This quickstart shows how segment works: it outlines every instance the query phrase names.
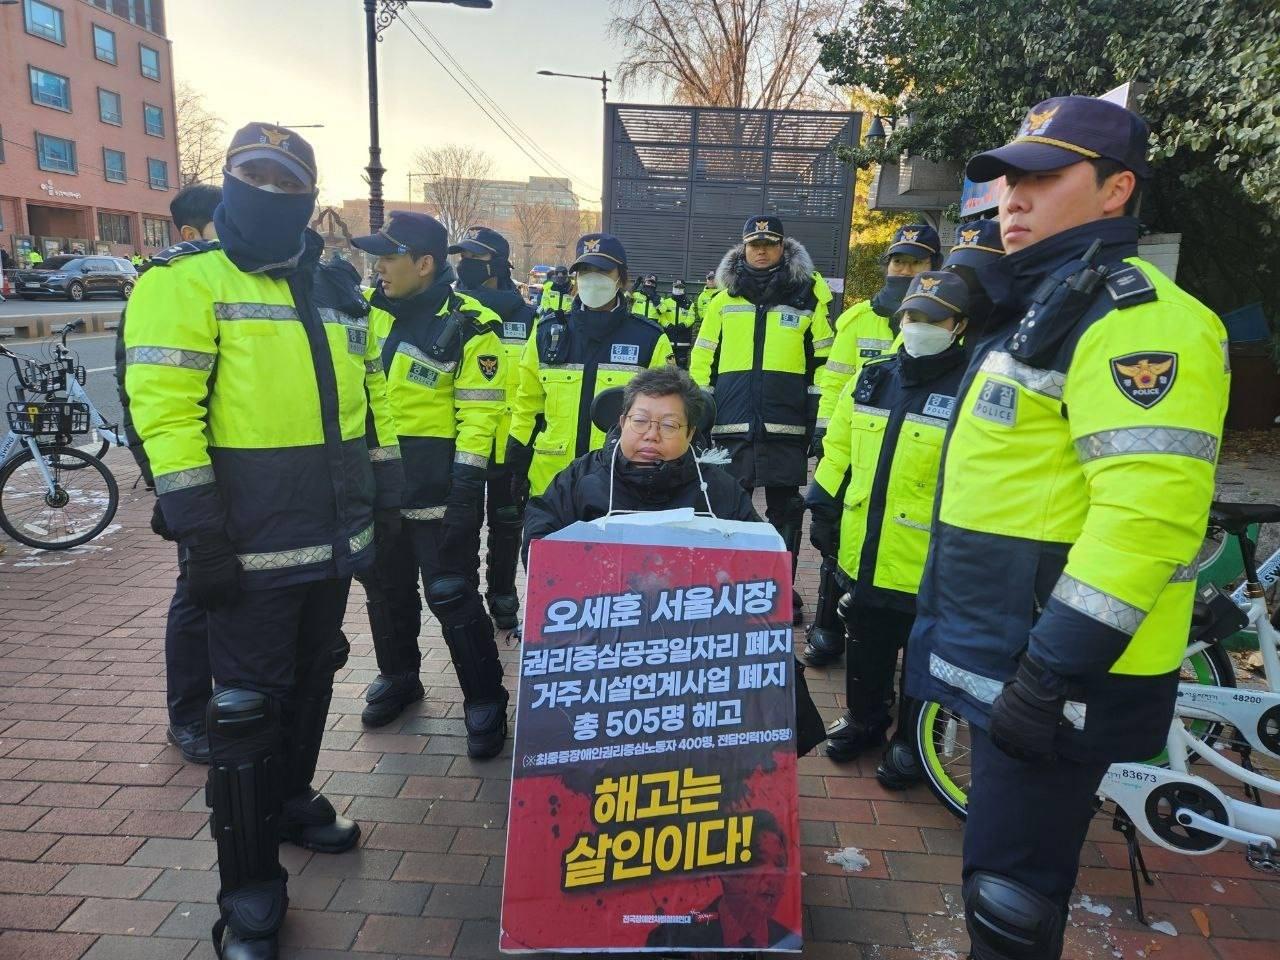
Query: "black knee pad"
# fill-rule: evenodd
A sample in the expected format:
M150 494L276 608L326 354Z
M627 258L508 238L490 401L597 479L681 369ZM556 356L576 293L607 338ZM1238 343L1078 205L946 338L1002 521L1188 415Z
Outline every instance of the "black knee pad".
M477 595L475 589L465 578L453 574L449 574L432 579L426 588L427 603L431 610L442 623L455 617L466 610L468 602L473 595Z
M507 505L495 509L495 524L507 528L513 528L517 531L522 530L523 521L520 509L514 505Z
M249 744L277 726L279 714L277 705L270 696L259 691L237 688L222 688L214 692L209 701L206 710L207 729L212 742L232 746ZM236 754L243 754L244 750L236 750Z
M980 871L969 875L963 887L967 926L971 941L971 954L974 960L1059 960L1062 950L1065 919L1061 908L1042 894L1008 877Z
M343 631L338 630L336 634L334 644L331 650L331 669L334 674L346 665L350 652L350 644Z

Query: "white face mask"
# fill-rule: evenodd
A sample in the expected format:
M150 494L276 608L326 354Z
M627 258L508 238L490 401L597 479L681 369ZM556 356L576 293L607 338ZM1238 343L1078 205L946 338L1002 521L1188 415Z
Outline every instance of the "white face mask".
M616 295L618 287L616 280L605 274L597 273L586 273L578 275L578 296L582 303L590 309L598 309L609 303Z
M955 332L944 327L921 322L903 324L901 331L904 346L909 355L916 357L936 355L946 350L955 339Z

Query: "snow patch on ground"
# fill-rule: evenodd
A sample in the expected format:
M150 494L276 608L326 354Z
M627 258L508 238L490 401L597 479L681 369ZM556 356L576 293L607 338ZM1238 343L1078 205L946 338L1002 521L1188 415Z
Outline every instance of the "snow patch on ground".
M870 866L870 862L858 847L846 847L838 851L827 851L825 857L827 863L838 865L846 872L857 873Z
M1101 903L1095 903L1088 895L1084 895L1078 902L1072 905L1072 909L1079 909L1094 915L1102 917L1110 917L1113 911L1111 907Z
M1164 920L1150 923L1148 928L1171 937L1177 937L1178 933L1175 927L1170 921Z

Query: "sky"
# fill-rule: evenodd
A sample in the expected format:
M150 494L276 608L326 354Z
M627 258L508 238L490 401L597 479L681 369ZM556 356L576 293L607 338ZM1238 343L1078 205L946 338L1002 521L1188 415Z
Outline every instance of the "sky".
M315 148L325 204L368 195L363 173L368 161L369 120L363 0L168 0L167 16L177 78L205 94L208 107L226 122L226 135L254 120L294 124L324 124L323 128L300 131ZM468 10L436 2L411 2L409 8L442 42L477 83L569 174L584 206L598 209L601 184L603 111L599 82L538 76L538 69L592 75L615 72L620 49L608 36L610 0L494 0L491 10ZM418 25L409 20L392 24L378 45L380 125L385 198L407 199L412 155L420 148L447 143L469 144L493 157L493 178L522 180L531 175L566 175L549 162L542 171L489 121L408 31ZM655 89L637 87L624 95L628 102L656 102ZM624 99L619 86L610 83L610 100Z

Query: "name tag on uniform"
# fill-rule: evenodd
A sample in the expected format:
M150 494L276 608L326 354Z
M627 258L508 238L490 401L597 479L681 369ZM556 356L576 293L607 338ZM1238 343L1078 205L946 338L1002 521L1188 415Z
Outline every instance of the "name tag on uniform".
M1016 424L1017 392L1016 387L989 378L983 385L972 409L973 415L1010 428Z
M436 387L439 376L438 371L422 363L412 362L406 378L411 382L428 387Z
M798 329L800 325L800 317L793 313L781 313L779 319L780 326L788 328Z
M367 349L368 337L368 331L364 328L352 326L346 326L348 345L348 352L353 354L364 355Z
M956 400L954 396L934 393L929 395L923 409L924 415L950 420Z
M503 326L503 336L506 338L527 338L527 324L519 321L504 321Z
M640 349L638 345L630 344L613 344L611 348L610 362L615 363L638 364L640 356Z
M874 358L879 357L883 352L877 348L863 348L859 350L859 356L862 358Z

